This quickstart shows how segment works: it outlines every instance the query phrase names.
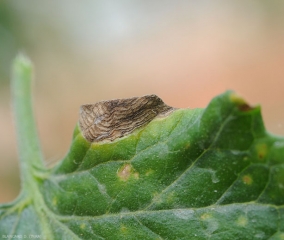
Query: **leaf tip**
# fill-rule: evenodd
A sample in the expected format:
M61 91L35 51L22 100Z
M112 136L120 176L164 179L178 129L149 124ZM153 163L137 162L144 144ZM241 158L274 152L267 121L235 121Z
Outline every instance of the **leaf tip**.
M14 62L14 68L29 69L32 67L32 63L28 56L22 52L21 52L15 57Z
M229 96L229 98L231 102L236 104L239 110L243 112L249 111L255 109L255 107L250 106L245 100L234 92L230 92L232 93Z

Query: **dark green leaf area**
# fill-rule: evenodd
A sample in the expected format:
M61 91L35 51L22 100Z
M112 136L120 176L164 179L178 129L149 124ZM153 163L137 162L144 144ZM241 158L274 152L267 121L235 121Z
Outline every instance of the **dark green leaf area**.
M267 203L271 203L277 205L284 205L284 164L280 164L282 165L277 165L271 168L270 171L270 178L268 182L266 187L261 195L258 200L260 202Z
M264 190L269 179L269 168L262 165L251 165L242 172L236 180L220 199L218 202L220 204L226 204L240 202L248 202L252 201L257 200Z
M36 220L37 224L24 225L29 229L37 228L34 232L45 232L49 239L220 239L284 239L284 138L265 133L259 107L252 108L232 92L226 92L212 100L206 109L182 109L176 110L166 117L153 119L147 126L136 130L129 135L111 142L89 143L76 125L70 150L66 156L51 172L49 176L36 182L40 192L36 195L42 199L33 199L34 209L32 204L16 207L0 208L0 233L17 233L17 221L22 221L24 214L29 213L31 223ZM6 230L13 222L15 230Z
M59 205L51 208L63 214L70 213L81 216L95 216L107 213L115 213L124 210L134 211L143 209L147 210L197 207L205 207L215 203L222 204L257 200L259 196L264 191L268 181L270 169L265 156L270 144L268 138L263 131L262 121L259 108L244 108L245 102L230 92L214 99L205 110L198 109L192 110L177 110L168 117L155 119L145 128L136 130L133 134L113 142L87 144L77 127L75 137L70 152L60 166L56 169L53 181L64 195L64 191L68 194L72 193L72 201L76 202L76 211L73 204L64 204L66 198L58 198L54 202ZM93 202L97 202L95 206L89 207ZM76 149L82 153L77 155ZM67 164L72 164L68 170ZM60 206L64 206L62 211Z
M199 133L202 134L204 148L212 148L236 150L247 150L253 142L253 138L256 137L265 136L265 132L261 116L259 107L251 108L239 97L232 92L228 92L213 99L203 113L200 120L199 129Z
M124 212L117 214L102 217L92 218L88 217L62 218L61 222L82 239L210 239L242 239L246 240L257 239L267 239L276 233L281 233L278 224L278 210L273 207L264 205L256 206L253 204L233 204L229 206L219 206L207 208L193 209L178 209L154 211Z
M199 146L195 147L189 148L188 141L184 136L182 140L185 143L183 149L175 151L169 150L175 141L175 137L169 137L171 134L180 135L180 127L176 129L178 125L175 121L180 121L181 117L184 117L183 124L197 124L196 117L200 115L196 114L202 110L187 111L181 110L166 118L158 120L149 124L149 129L143 129L130 136L113 143L99 144L94 144L88 149L86 154L83 156L84 160L76 160L72 162L81 162L80 167L75 172L62 175L57 173L53 179L60 188L68 192L74 192L78 196L86 196L91 198L92 194L87 192L99 190L98 197L103 201L112 201L106 206L105 211L115 212L119 211L126 206L132 210L143 208L150 202L154 195L158 193L177 178L184 170L196 157L200 151ZM149 135L155 135L155 143L148 146L144 139ZM85 213L84 201L80 201L76 206L77 210L81 209ZM134 144L132 142L135 138L142 139L142 140ZM84 161L91 161L93 159L94 164L84 164ZM88 169L82 168L83 164L85 166L92 166ZM164 125L164 130L161 132L160 125ZM85 181L89 181L90 188L84 186L88 185ZM136 194L140 194L138 198L133 198ZM128 146L134 146L134 151ZM64 158L69 162L69 157ZM82 181L82 176L85 176L84 181ZM155 131L157 127L160 131ZM180 158L180 162L175 160ZM97 214L102 214L99 210ZM99 206L105 205L100 203ZM79 191L80 187L83 191ZM186 118L185 114L189 117ZM75 141L75 144L79 143ZM60 168L64 165L63 163Z
M206 109L183 109L177 110L167 117L155 119L144 128L138 129L131 134L113 142L90 143L85 140L77 126L74 132L73 142L70 151L62 162L54 169L52 177L44 181L41 190L48 207L68 230L66 231L83 239L253 239L283 238L283 230L280 223L283 223L284 179L283 155L284 143L283 138L272 136L265 132L262 121L259 107L251 108L231 91L213 99Z
M232 151L210 150L206 150L196 161L196 162L186 169L181 176L175 180L172 184L163 190L160 195L157 196L148 207L152 209L168 209L175 208L202 207L214 204L238 177L238 173L250 163L247 160L247 154L240 152L232 154Z

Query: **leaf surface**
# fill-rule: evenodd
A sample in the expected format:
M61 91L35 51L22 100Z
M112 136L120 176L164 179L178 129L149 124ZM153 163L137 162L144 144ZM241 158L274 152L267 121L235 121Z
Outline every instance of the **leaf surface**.
M91 143L84 138L78 126L75 129L69 153L58 165L46 172L42 172L36 169L31 173L37 183L33 194L23 193L14 203L0 206L0 234L5 235L39 235L43 238L50 239L228 239L284 239L284 139L267 133L263 124L259 107L252 108L232 92L229 91L213 99L206 109L180 109L163 118L156 118L144 127L137 129L129 135L111 142L107 141Z

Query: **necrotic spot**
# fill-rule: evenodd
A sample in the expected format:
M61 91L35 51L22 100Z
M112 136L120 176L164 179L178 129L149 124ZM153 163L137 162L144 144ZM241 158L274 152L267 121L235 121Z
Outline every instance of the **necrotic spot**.
M116 139L124 136L132 132L138 128L144 126L158 116L163 116L167 115L175 109L166 105L160 98L155 95L148 95L141 97L135 97L127 99L119 99L99 102L94 104L81 105L80 112L79 124L83 134L86 139L91 142L96 142L104 140L108 140L112 141Z

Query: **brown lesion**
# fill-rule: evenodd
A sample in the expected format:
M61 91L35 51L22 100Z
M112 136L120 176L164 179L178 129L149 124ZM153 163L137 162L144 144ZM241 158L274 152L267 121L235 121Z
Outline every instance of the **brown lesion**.
M81 105L80 111L79 124L85 138L91 142L96 142L104 140L109 140L111 141L129 134L138 128L146 125L155 118L161 116L166 116L172 112L174 108L167 106L157 95L148 95L140 97L136 97L125 99L119 99L99 102L94 104Z
M239 110L244 112L249 111L254 109L254 107L252 107L246 103L244 103L239 105L238 106Z
M119 171L117 173L118 177L122 180L124 181L128 180L131 174L132 168L133 167L129 164L124 165L120 170L119 168Z

